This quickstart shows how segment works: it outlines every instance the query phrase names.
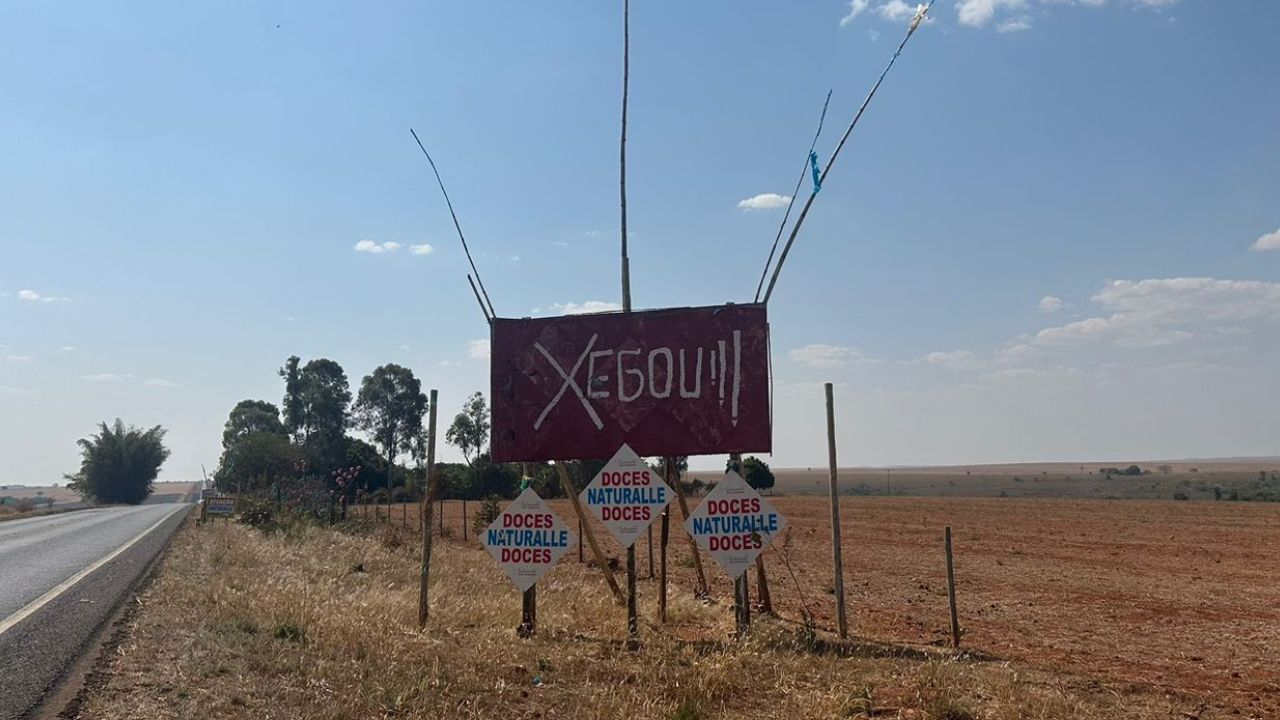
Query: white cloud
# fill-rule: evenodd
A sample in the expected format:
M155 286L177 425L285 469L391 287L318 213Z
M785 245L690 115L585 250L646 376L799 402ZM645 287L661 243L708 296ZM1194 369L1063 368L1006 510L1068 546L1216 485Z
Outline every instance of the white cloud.
M122 382L133 378L133 374L124 374L103 373L99 374L82 375L80 379L93 382Z
M1252 250L1257 251L1280 250L1280 228L1277 231L1265 234L1259 237L1251 247Z
M144 381L143 385L148 387L167 388L173 388L180 387L179 383L163 378L151 378Z
M791 196L786 196L773 193L762 193L742 200L738 203L737 207L746 211L785 208L791 200Z
M32 359L29 355L10 354L6 356L8 360L13 361L28 361Z
M27 389L11 386L0 385L0 397L9 396L17 397L30 395L31 391Z
M60 346L59 350L65 352L72 352L77 350L77 347L68 345L64 346Z
M355 244L354 249L358 252L365 252L375 254L381 254L389 252L393 252L403 247L400 243L390 241L381 243L366 239L362 239Z
M1056 366L1047 368L1011 368L995 371L982 375L980 379L991 382L1033 383L1038 384L1073 381L1085 377L1084 371L1078 368L1062 366Z
M24 301L49 303L70 301L70 297L49 296L43 295L35 291L28 289L20 289L17 294L18 299Z
M822 344L811 344L788 351L788 357L795 363L818 369L840 369L856 364L862 364L873 362L860 350L853 347Z
M847 13L840 21L840 26L844 26L848 24L867 9L870 0L850 0L849 5L849 9Z
M923 357L918 361L928 364L946 368L959 370L972 369L981 364L977 355L967 350L957 350L944 352L931 352Z
M1026 4L1025 0L959 0L956 5L958 20L960 24L972 27L984 27L994 18L998 10L1004 9L1015 10L1021 10L1025 8Z
M565 247L569 247L570 243L563 241L558 240L552 242L553 246L564 248Z
M283 321L291 323L296 322L296 318L292 316L284 316Z
M1064 301L1058 297L1050 295L1043 296L1038 304L1039 311L1045 313L1052 313L1057 312L1064 307Z
M1029 30L1032 26L1030 17L1026 15L1022 15L999 22L996 27L997 32L1002 33L1011 33Z
M1042 330L1035 334L1034 343L1043 346L1078 345L1109 340L1119 347L1161 347L1194 339L1197 332L1218 332L1223 326L1250 320L1280 319L1280 283L1202 278L1169 278L1135 281L1114 281L1092 297L1094 302L1111 311L1110 315L1085 319Z
M904 0L888 0L876 8L875 12L883 19L889 21L899 21L914 18L917 10L916 6L907 4Z
M553 303L545 308L539 307L532 310L532 314L550 314L567 315L586 314L618 311L622 309L621 305L615 302L607 301L590 300L580 303Z
M509 257L509 261L514 262L519 262L522 258L518 255L513 255Z
M427 255L434 252L434 247L426 243L421 244L411 244L409 247L409 253L417 255Z
M469 341L469 357L473 359L486 359L490 357L490 341L487 339Z
M873 42L879 41L880 33L873 29L869 29L866 34L869 40Z

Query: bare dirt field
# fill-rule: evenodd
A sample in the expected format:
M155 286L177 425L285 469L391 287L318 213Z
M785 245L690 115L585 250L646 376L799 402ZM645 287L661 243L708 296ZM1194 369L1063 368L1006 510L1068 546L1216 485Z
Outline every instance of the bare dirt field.
M902 498L844 497L842 530L851 630L860 637L891 643L942 645L949 639L942 528L953 526L963 646L988 656L1059 675L1066 686L1109 692L1137 690L1194 699L1197 711L1280 718L1280 565L1274 558L1280 543L1280 506L1274 503L1068 500L996 498ZM807 602L823 629L835 631L828 503L821 498L775 497L773 501L790 522L794 539L790 562L795 581L774 550L765 555L774 607L785 620L798 621ZM669 554L674 593L689 593L695 582L686 535L673 524ZM717 566L707 566L713 597L731 604L731 584ZM653 584L648 581L647 542L638 542L642 603L652 603ZM461 540L461 503L448 502L445 525ZM596 525L596 533L612 558L623 558L622 550ZM552 501L555 511L576 526L568 501ZM576 548L561 563L577 563Z
M1260 471L1270 478L1272 473L1280 474L1280 457L1236 460L1041 463L923 467L867 468L840 468L839 487L842 494L896 496L1043 497L1113 499L1173 499L1180 493L1191 499L1213 499L1215 486L1229 497L1232 489L1244 492L1258 479ZM816 468L775 469L777 493L789 495L826 495L828 491L828 470ZM1104 469L1123 469L1136 464L1146 474L1134 476L1106 473ZM692 471L690 476L713 482L719 473Z

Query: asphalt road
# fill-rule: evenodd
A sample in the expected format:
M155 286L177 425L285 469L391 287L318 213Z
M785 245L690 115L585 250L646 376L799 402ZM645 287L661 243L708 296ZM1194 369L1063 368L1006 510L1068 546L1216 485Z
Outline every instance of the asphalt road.
M0 523L0 720L20 720L31 712L85 650L95 634L134 587L144 569L161 550L191 505L174 502L138 506L90 509ZM97 564L102 564L77 579L80 574Z

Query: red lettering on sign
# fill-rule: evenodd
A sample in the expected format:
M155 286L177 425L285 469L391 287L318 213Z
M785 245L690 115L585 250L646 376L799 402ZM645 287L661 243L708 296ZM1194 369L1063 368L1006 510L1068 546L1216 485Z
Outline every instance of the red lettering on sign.
M603 521L648 521L651 517L651 508L647 506L634 507L630 506L617 507L603 506L601 510Z
M509 513L503 515L503 528L525 528L538 529L551 528L553 524L553 516L549 514L515 514Z
M736 535L714 536L708 538L709 550L713 552L735 550L739 551L762 548L762 539L757 533L747 535Z
M549 564L551 561L551 552L549 549L527 548L501 548L501 563L508 563L537 564Z
M735 499L707 501L708 515L734 515L755 514L759 513L761 507L759 498L739 498Z

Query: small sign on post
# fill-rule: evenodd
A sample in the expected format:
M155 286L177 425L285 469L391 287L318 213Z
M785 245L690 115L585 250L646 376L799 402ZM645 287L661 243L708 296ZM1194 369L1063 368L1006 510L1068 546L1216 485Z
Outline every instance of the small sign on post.
M670 500L672 489L625 443L580 494L581 499L624 548L632 547L636 541L659 516Z
M211 517L222 517L229 518L235 513L236 496L228 495L221 495L217 496L209 496L204 499L204 515Z
M570 529L532 489L525 489L497 518L486 530L482 540L492 556L520 591L524 592L534 585L568 550L572 541Z
M685 522L685 526L694 541L709 553L731 578L738 579L753 563L755 559L787 526L785 519L770 503L746 483L738 473L729 471Z

